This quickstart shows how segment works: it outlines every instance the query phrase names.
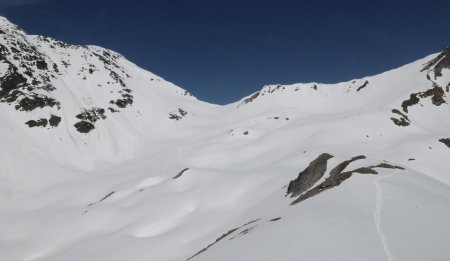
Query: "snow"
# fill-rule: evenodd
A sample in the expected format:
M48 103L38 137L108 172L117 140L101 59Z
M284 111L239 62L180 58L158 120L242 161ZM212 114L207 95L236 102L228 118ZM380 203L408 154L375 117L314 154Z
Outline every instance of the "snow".
M376 207L374 215L374 219L376 226L376 230L379 236L383 246L385 252L387 257L387 260L390 261L394 260L392 256L392 254L386 241L386 237L384 235L382 231L381 224L382 223L381 219L381 215L383 200L382 192L381 187L379 184L382 179L385 179L400 171L395 172L385 176L380 177L375 180L375 185L377 190Z
M209 104L185 94L185 90L133 64L120 55L100 47L51 47L37 36L28 36L23 33L24 41L35 46L46 58L47 64L56 63L62 72L50 80L57 89L49 94L61 102L61 110L46 107L29 112L18 111L6 103L0 103L0 260L70 261L75 260L134 260L186 260L232 229L237 229L190 260L429 260L447 260L449 256L450 228L447 224L450 217L450 180L449 149L438 139L450 137L450 123L447 91L446 103L436 107L427 97L409 109L410 127L396 126L390 119L411 94L432 88L423 67L435 54L382 74L335 84L312 83L264 87L257 98L244 105L243 100L224 106ZM285 197L287 185L320 154L325 152L336 156L329 161L325 179L335 165L356 155L366 155L366 159L349 164L347 170L379 164L385 160L394 165L402 166L406 170L378 169L379 174L355 174L340 185L292 206L293 198ZM107 119L96 121L94 131L84 134L75 131L76 115L84 108L107 107L123 88L109 77L110 71L93 55L105 51L117 55L117 71L133 94L133 104L115 113L106 111ZM23 122L56 113L63 119L58 128L30 128ZM450 80L450 71L444 69L437 82L444 87ZM189 113L177 121L168 118L180 108ZM0 24L1 29L15 28L2 17ZM82 70L92 63L96 69L92 74ZM190 168L175 179L176 175L185 168ZM67 60L72 64L66 68L62 62ZM370 84L357 91L366 80ZM1 73L8 68L1 63Z

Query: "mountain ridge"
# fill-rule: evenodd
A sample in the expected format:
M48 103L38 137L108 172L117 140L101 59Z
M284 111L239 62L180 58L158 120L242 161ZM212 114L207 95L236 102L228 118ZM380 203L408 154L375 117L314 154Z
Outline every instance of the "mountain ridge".
M445 260L449 257L450 228L446 225L450 217L450 169L448 164L450 128L448 49L384 73L334 84L311 83L287 85L270 85L233 103L222 106L202 102L171 83L138 67L115 52L100 47L68 45L50 38L20 34L14 24L8 24L9 32L0 25L0 232L0 259L48 261L105 260L113 261L238 260L406 260L410 261Z

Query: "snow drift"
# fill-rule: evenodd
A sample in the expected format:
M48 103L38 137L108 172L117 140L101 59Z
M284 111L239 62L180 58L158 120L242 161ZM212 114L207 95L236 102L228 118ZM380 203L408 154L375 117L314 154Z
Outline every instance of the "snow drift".
M450 182L450 113L448 102L450 83L450 49L378 75L336 84L314 83L266 86L260 91L226 106L213 105L198 100L186 91L130 62L118 53L100 47L70 45L44 36L31 36L2 17L0 23L0 229L0 260L111 260L409 260L447 260L449 256Z

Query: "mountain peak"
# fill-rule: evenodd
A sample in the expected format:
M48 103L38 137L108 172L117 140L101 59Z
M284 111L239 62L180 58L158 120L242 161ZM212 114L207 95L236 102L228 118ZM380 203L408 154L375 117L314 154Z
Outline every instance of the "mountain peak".
M19 26L9 21L7 18L0 16L0 34L4 34L8 32L10 33L12 31L16 31L21 33L25 33Z
M129 125L122 131L129 135L148 123L157 120L169 125L173 124L172 115L176 112L183 111L182 118L191 116L190 107L194 104L205 104L197 100L186 91L135 65L116 52L97 46L82 46L69 44L44 36L30 36L3 17L0 23L0 103L7 106L5 112L12 121L12 125L20 129L29 127L30 135L48 135L52 133L73 140L75 147L89 139L89 134L98 131L104 134L110 124L120 125L125 118ZM119 134L112 130L111 139L120 139ZM106 145L98 140L91 143L100 146Z
M447 260L450 255L450 207L450 163L450 124L449 89L448 50L381 74L334 84L308 83L270 85L234 104L215 106L196 100L184 90L137 66L118 53L100 47L71 45L45 36L30 36L16 30L5 22L0 41L0 260L75 261L220 260Z

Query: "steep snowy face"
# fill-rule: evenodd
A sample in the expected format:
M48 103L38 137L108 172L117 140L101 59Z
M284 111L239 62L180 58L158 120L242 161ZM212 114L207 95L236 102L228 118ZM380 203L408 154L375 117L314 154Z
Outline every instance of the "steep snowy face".
M31 112L39 109L47 111L42 118L29 120L26 124L32 127L57 127L62 118L59 110L67 110L68 103L75 101L64 101L64 94L79 103L79 113L72 116L77 123L73 126L78 132L87 133L94 129L95 122L106 118L105 112L118 113L122 110L133 105L133 92L132 87L138 87L128 79L138 76L134 67L120 55L110 50L94 46L80 46L67 44L44 36L28 36L23 30L1 17L0 24L0 30L1 38L0 42L1 82L1 102L11 105L18 111ZM147 72L141 84L149 86L164 80ZM186 96L190 96L189 92L173 86L170 91Z
M57 145L51 151L65 150L89 157L108 159L130 157L135 147L140 145L140 138L145 139L171 135L166 129L171 129L174 122L192 116L197 109L215 107L199 101L186 91L149 72L142 70L117 53L100 47L71 45L43 36L31 36L4 18L0 18L0 104L2 108L0 115L4 124L14 128L35 140L41 140L39 147L46 144Z
M0 33L2 35L0 48L1 76L1 102L7 103L13 105L16 110L28 111L32 111L38 108L42 108L46 107L59 109L60 103L53 98L49 97L49 93L56 89L52 84L50 78L56 78L58 67L55 63L50 64L50 69L45 55L29 42L26 35L21 29L2 18L0 21L1 26Z

